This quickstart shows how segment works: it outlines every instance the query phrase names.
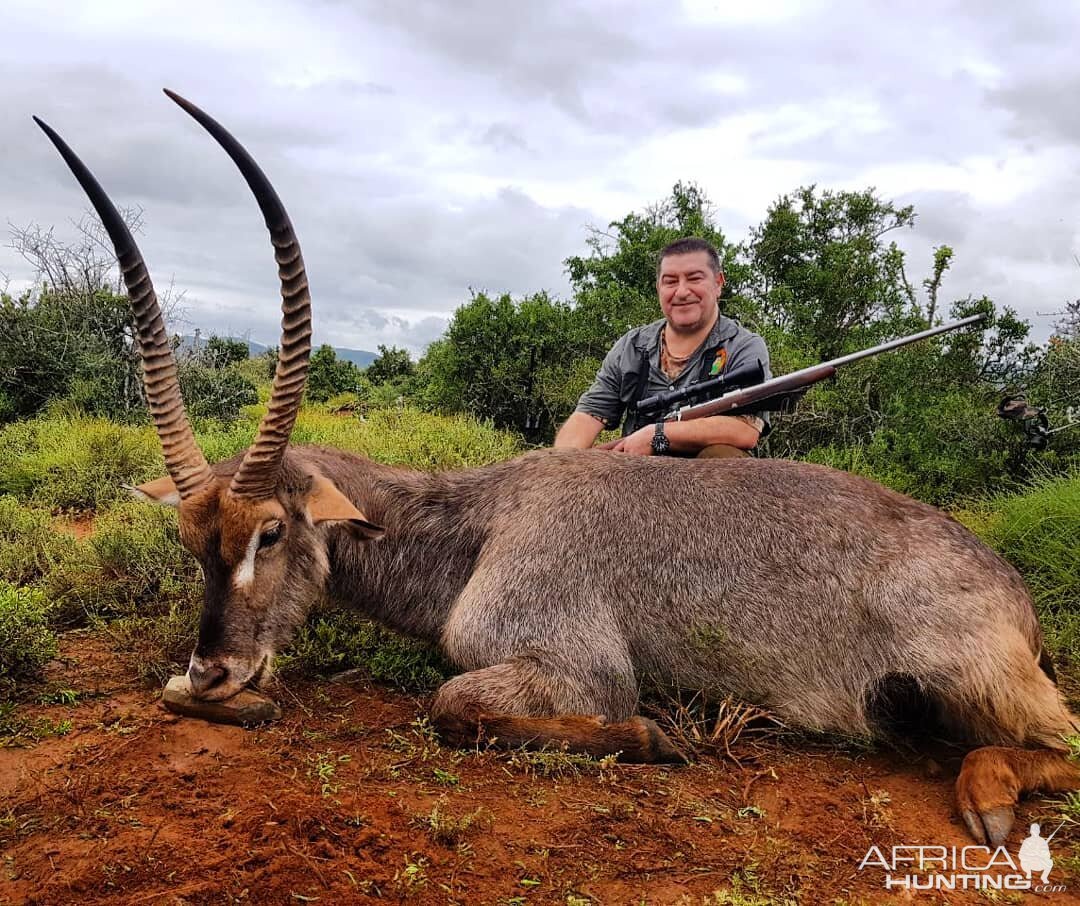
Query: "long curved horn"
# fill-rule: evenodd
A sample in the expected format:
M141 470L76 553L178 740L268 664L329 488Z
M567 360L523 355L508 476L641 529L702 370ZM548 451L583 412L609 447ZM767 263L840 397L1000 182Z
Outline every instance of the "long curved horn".
M203 126L225 150L240 170L257 200L270 233L281 280L282 310L282 334L280 351L267 412L260 425L256 440L247 452L230 485L231 495L256 500L268 499L274 494L284 452L298 412L305 384L311 348L311 315L309 290L301 251L290 219L272 186L257 164L235 138L216 121L189 101L165 88L165 93Z
M93 204L114 246L135 318L138 339L143 361L144 384L151 413L163 450L166 467L182 499L192 496L213 482L214 476L194 437L180 393L175 359L165 329L158 301L143 258L127 226L95 177L57 133L35 115L34 120L54 144Z

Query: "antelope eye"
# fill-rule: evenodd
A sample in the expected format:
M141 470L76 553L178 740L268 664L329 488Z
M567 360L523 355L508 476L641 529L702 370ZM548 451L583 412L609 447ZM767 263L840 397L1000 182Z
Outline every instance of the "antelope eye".
M282 525L279 523L261 532L258 547L261 550L272 546L280 540L282 533Z

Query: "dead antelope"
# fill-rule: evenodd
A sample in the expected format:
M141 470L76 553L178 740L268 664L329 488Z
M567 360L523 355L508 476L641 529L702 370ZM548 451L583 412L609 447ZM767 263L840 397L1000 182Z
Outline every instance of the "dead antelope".
M858 477L819 466L770 460L693 461L545 450L488 467L436 474L383 466L334 449L286 446L303 392L310 346L310 298L300 250L287 214L259 167L221 126L185 100L169 95L212 134L241 169L263 212L279 264L284 312L281 352L267 413L252 446L241 456L211 467L196 446L178 390L175 365L148 273L132 237L92 175L53 131L40 123L87 191L115 245L136 318L150 409L164 449L168 476L139 488L145 498L178 507L181 540L203 566L206 596L188 678L196 695L221 700L260 680L274 653L288 642L312 601L326 592L401 632L435 643L463 672L443 685L433 699L433 721L448 740L467 745L484 732L505 746L565 744L575 751L645 762L677 760L680 755L658 726L636 714L640 687L650 683L734 696L765 706L793 725L850 736L883 738L911 724L977 747L964 760L955 791L961 816L975 839L1000 845L1009 831L1020 794L1080 786L1080 772L1067 758L1063 737L1077 729L1054 684L1031 599L1018 574L961 526L934 509Z

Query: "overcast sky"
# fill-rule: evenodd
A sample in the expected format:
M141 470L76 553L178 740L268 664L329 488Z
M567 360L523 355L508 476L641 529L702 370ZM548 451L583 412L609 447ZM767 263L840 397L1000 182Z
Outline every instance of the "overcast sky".
M567 3L232 0L228 3L4 0L0 67L0 213L6 223L54 225L63 238L86 206L81 191L29 116L41 115L80 153L118 204L145 209L140 244L160 290L171 281L185 292L187 327L278 342L277 277L259 214L239 175L209 137L159 91L168 86L201 105L240 138L274 181L300 235L313 293L316 342L374 350L378 343L405 345L416 353L441 333L451 312L475 290L569 294L562 260L585 251L586 231L664 198L677 180L695 180L711 196L728 237L741 240L777 196L811 181L829 189L875 187L881 196L917 207L917 228L900 236L913 280L927 274L935 244L953 245L957 258L943 290L948 299L983 293L1022 312L1042 339L1064 301L1080 296L1080 23L1080 5L1056 2L828 3L805 2ZM0 271L17 291L35 275L10 248L2 248Z

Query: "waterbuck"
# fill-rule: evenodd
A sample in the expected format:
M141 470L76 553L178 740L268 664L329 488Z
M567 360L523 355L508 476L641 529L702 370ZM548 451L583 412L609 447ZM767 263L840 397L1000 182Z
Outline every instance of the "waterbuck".
M1029 593L1018 574L959 524L930 507L864 479L815 465L769 460L684 461L587 451L539 451L492 466L437 474L387 467L338 450L287 446L303 391L310 348L310 300L302 257L288 215L257 164L221 126L187 101L168 93L224 146L251 186L271 234L282 283L283 337L269 405L253 445L242 455L211 467L197 447L179 394L175 364L148 272L130 233L95 179L55 132L38 120L89 195L113 241L134 310L151 413L163 446L168 476L139 487L141 497L177 507L181 540L204 568L205 601L188 675L195 696L221 700L261 680L274 653L289 641L312 601L327 593L397 630L435 643L462 672L437 690L432 720L449 741L468 745L483 733L505 746L564 744L574 751L647 762L680 760L678 750L654 723L636 714L641 686L651 683L737 696L770 709L791 725L852 736L884 738L919 715L925 727L976 748L965 757L956 786L957 808L974 838L998 846L1008 834L1018 796L1034 790L1057 791L1080 785L1063 738L1077 727L1055 686Z

